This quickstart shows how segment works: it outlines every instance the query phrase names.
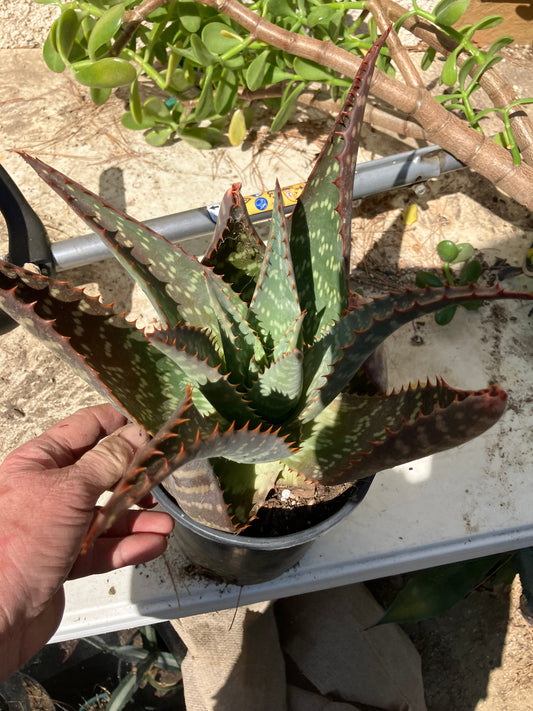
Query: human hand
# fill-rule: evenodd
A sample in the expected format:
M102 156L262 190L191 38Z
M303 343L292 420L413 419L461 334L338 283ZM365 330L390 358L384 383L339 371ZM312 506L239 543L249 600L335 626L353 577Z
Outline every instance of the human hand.
M173 528L172 518L163 512L131 511L100 537L86 554L80 555L81 546L95 514L97 498L105 491L113 488L148 437L137 425L126 425L127 420L110 405L99 405L81 410L60 422L43 434L13 451L0 467L0 681L21 666L42 647L58 628L64 609L64 580L108 571L127 565L145 562L163 553L167 545L166 538ZM154 505L150 496L143 504Z

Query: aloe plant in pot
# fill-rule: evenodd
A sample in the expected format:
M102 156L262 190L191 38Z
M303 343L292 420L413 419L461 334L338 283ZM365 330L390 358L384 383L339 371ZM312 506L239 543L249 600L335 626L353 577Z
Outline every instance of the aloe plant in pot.
M458 392L441 381L413 386L386 394L370 360L383 341L401 325L447 305L502 298L529 298L533 296L474 286L410 289L366 302L351 292L349 284L351 196L361 121L379 42L367 57L292 215L286 220L279 186L267 246L256 237L236 185L224 197L212 246L202 263L140 224L119 213L80 186L34 158L24 158L103 237L120 263L131 273L150 298L163 324L158 330L142 332L108 306L68 285L1 263L0 268L0 306L68 360L99 391L154 435L96 520L87 543L151 488L164 482L176 502L180 541L192 545L191 559L234 581L253 582L280 573L275 549L287 550L289 537L253 539L249 534L272 491L326 487L346 497L363 494L368 484L357 484L382 469L460 444L490 427L503 412L506 395L497 385L478 392ZM282 567L294 563L312 537L328 526L329 522L295 535L298 548L285 556ZM251 554L259 556L261 572L249 575ZM205 540L215 551L211 563L202 551Z

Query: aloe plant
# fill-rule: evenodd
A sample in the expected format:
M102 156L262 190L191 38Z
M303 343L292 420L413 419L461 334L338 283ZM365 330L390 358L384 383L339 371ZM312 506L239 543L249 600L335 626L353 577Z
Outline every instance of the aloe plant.
M0 306L63 356L104 395L154 435L95 522L90 539L154 486L171 476L173 494L184 511L202 524L233 532L247 525L275 486L347 485L385 468L460 444L490 427L502 413L507 395L496 385L477 392L456 391L440 380L395 391L371 393L364 385L361 369L383 341L401 325L445 306L499 298L529 298L533 296L473 285L407 289L366 302L352 293L349 284L352 187L361 123L374 64L383 38L369 52L292 215L286 220L279 185L267 245L260 242L250 222L237 184L224 197L212 245L202 262L132 219L122 215L76 183L33 157L23 157L109 245L114 256L146 292L163 323L159 330L145 332L79 289L5 264L0 267Z

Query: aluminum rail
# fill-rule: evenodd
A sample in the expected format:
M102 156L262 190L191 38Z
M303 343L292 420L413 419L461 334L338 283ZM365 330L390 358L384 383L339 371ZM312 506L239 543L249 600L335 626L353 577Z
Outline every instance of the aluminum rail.
M354 181L354 200L364 198L390 190L418 184L446 173L464 168L464 164L438 146L429 146L363 163L357 169ZM178 243L190 253L198 255L204 252L208 245L212 236L219 205L207 206L144 221L146 225L172 242ZM111 257L109 250L95 232L52 244L51 248L56 272L87 265ZM271 210L265 210L251 216L252 221L258 223L270 218ZM288 211L294 209L289 205Z

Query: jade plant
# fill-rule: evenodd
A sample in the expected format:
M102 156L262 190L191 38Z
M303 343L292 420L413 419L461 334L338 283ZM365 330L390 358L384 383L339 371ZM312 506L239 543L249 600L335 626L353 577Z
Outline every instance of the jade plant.
M384 340L405 323L450 305L504 298L532 298L531 294L507 292L501 288L472 285L412 288L364 301L349 286L353 176L365 102L381 38L367 56L292 214L286 218L278 185L268 241L265 246L252 228L237 184L224 197L212 245L202 262L112 207L65 176L32 157L23 157L108 244L113 254L149 296L163 325L153 331L142 331L100 301L66 284L3 263L0 268L0 306L68 361L104 395L153 435L95 522L90 538L167 477L181 510L203 524L234 533L247 526L275 487L347 486L388 467L463 443L490 427L504 411L506 394L497 384L476 392L457 391L439 380L388 392L368 386L372 369L363 370Z
M236 146L245 138L256 107L266 106L275 113L270 131L280 130L298 104L337 112L337 101L347 92L365 54L378 33L395 24L387 44L381 51L372 92L381 105L368 107L367 118L374 127L437 144L527 207L532 207L533 125L526 112L533 98L522 96L498 71L503 49L514 40L504 33L487 48L481 48L477 31L498 26L504 18L493 14L466 25L464 17L471 0L440 0L432 9L420 7L415 0L399 3L394 0L363 0L336 2L317 0L135 0L35 0L40 3L58 5L59 13L42 48L46 64L55 72L69 71L76 81L88 88L95 103L102 104L118 86L120 98L127 99L122 120L127 128L142 131L149 142L158 146L182 139L204 149L228 139ZM402 45L395 32L401 30L428 47L419 65ZM485 120L489 114L502 123L500 131ZM484 92L490 103L486 108L478 97ZM426 88L433 85L437 73L441 87Z

